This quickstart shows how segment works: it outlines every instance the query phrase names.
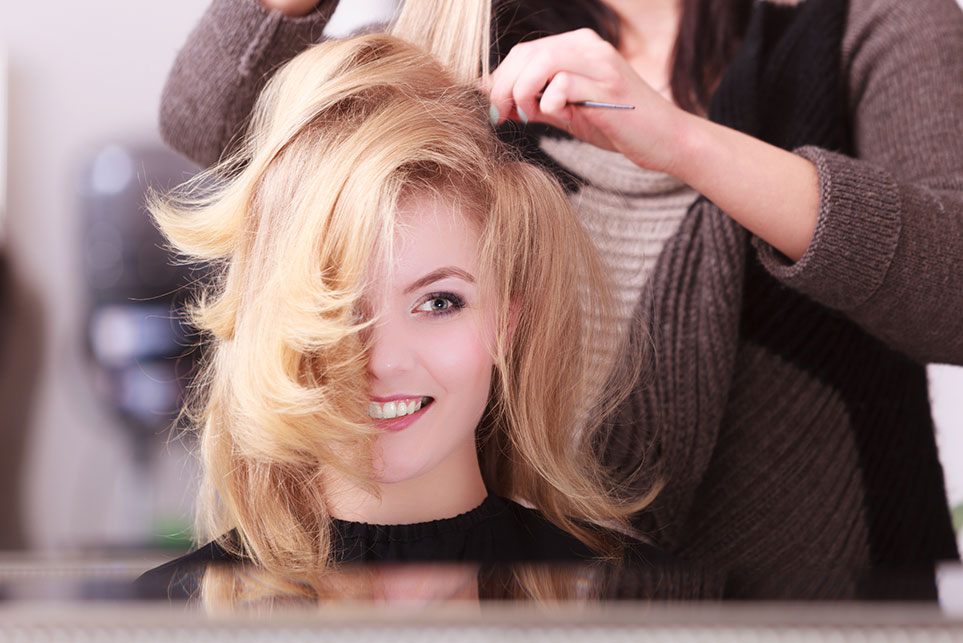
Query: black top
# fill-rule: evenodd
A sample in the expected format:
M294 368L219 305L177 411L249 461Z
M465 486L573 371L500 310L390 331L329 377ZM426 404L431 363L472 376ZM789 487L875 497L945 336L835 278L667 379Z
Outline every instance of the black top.
M475 561L482 562L565 561L593 559L599 555L575 537L551 523L538 512L499 496L489 495L477 508L452 518L408 525L376 525L338 520L333 525L338 559L345 562L400 561ZM644 552L654 557L665 557L662 553L653 547L638 542Z
M570 534L551 523L537 511L496 495L489 495L478 507L452 518L405 525L375 525L334 519L332 525L335 547L335 559L342 562L398 562L467 561L485 563L590 561L599 555ZM226 551L215 540L194 551L145 573L137 582L139 594L154 596L173 593L190 593L190 588L183 585L185 579L196 578L209 563L244 562ZM626 537L625 558L633 564L671 564L675 559L648 544Z

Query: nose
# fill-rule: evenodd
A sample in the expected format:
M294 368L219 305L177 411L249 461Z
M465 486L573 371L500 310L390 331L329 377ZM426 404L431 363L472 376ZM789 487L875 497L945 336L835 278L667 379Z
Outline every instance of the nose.
M368 369L371 376L380 380L389 381L393 378L411 371L415 362L414 352L405 334L403 324L394 323L390 320L383 319L373 326L370 332L368 349L369 355Z

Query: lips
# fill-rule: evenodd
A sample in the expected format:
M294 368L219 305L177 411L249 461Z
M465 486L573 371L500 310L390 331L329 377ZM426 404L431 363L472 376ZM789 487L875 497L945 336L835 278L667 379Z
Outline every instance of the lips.
M427 396L418 397L398 396L393 399L386 401L370 401L368 411L369 417L376 420L379 427L392 431L398 431L417 421L434 399Z
M420 397L410 397L398 398L384 402L376 401L370 401L368 411L369 417L376 419L390 419L403 417L416 412L429 403L433 399L426 396Z

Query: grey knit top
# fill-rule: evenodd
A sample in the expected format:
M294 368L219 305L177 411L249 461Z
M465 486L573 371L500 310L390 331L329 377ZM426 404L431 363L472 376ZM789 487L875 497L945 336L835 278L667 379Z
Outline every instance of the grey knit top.
M746 596L779 596L780 576L799 570L914 564L956 555L932 432L923 363L963 363L963 61L963 14L953 0L850 0L838 57L851 148L848 155L811 145L794 150L817 166L822 201L814 239L803 258L794 263L747 233L704 200L674 178L641 170L615 155L566 138L545 138L540 147L559 165L585 180L573 197L579 215L616 273L624 303L636 301L654 339L650 377L624 409L603 452L615 466L633 467L647 453L665 482L665 491L638 524L656 543L676 554L734 570L733 593ZM214 0L179 54L165 90L161 110L161 132L172 146L204 165L214 162L239 134L259 88L272 70L318 38L336 2L323 0L315 13L294 20L264 9L256 0ZM754 261L760 273L744 268Z

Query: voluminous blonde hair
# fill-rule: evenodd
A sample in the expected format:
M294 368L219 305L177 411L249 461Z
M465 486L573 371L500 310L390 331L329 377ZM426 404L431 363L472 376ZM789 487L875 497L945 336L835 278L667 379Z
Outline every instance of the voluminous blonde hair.
M191 311L193 323L209 338L208 360L183 418L199 432L203 474L199 505L199 539L219 538L222 546L276 572L316 571L332 564L331 520L326 508L323 473L332 469L370 488L371 448L376 432L366 414L368 395L364 331L373 321L358 314L368 266L389 251L400 200L416 192L444 198L479 230L483 289L496 312L498 331L491 401L478 435L482 472L489 491L534 504L548 518L604 555L617 551L617 542L592 525L627 526L626 517L651 501L622 493L602 472L591 447L599 421L634 378L596 355L619 355L618 347L602 345L621 334L607 331L617 320L605 270L557 182L543 170L517 160L496 138L487 119L487 104L475 87L479 67L450 71L422 48L391 35L379 34L317 44L291 61L271 79L256 105L248 136L239 152L172 196L153 198L149 208L162 232L187 261L212 265L216 277L200 291Z

